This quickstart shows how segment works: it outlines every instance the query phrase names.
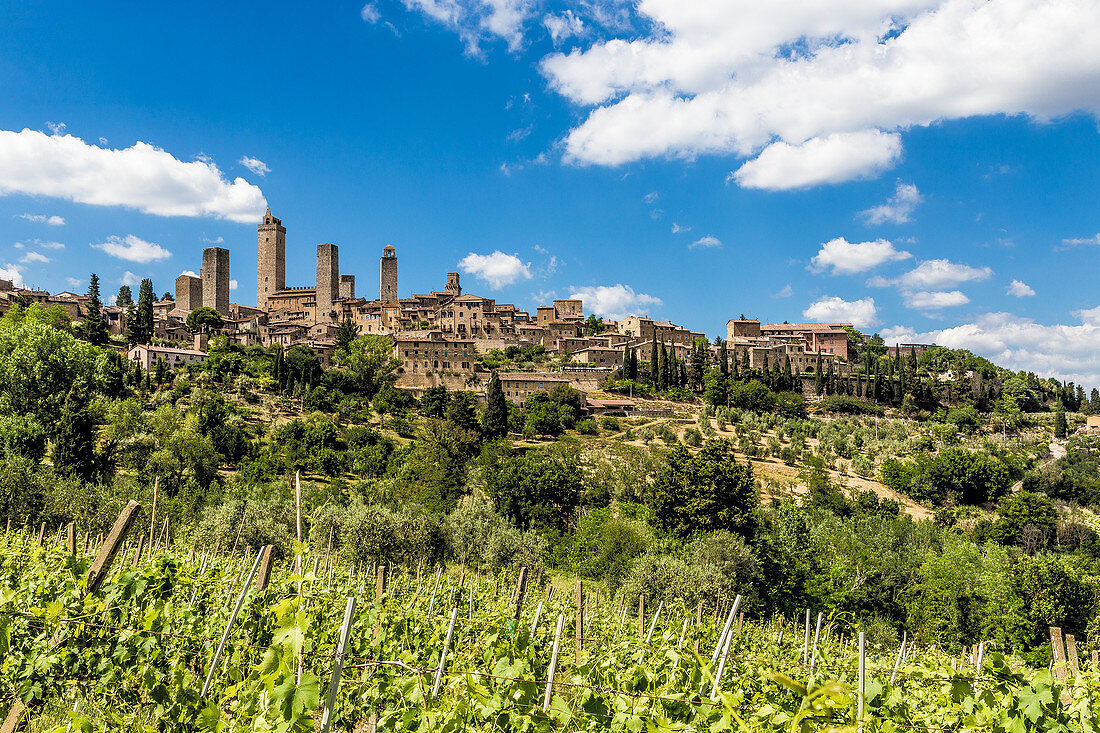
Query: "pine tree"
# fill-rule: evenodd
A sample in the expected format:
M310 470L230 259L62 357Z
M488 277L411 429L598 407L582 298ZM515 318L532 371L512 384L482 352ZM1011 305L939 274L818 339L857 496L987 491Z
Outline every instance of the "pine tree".
M336 332L335 337L335 343L334 352L340 352L347 353L353 340L360 334L361 327L350 318L345 318L341 323Z
M85 316L79 328L79 335L87 341L95 345L103 345L108 343L109 336L106 324L103 319L100 295L99 279L97 274L91 273L87 295L89 299L85 307Z
M487 389L487 402L482 422L482 431L484 436L488 439L506 437L508 430L508 411L506 399L497 372L493 370Z
M1057 439L1064 439L1067 434L1067 424L1065 408L1060 399L1056 403L1054 423L1054 437Z
M95 443L97 424L94 413L90 407L88 397L75 382L67 394L63 404L57 431L54 437L52 458L55 469L60 473L89 481L94 480L97 464L95 450Z

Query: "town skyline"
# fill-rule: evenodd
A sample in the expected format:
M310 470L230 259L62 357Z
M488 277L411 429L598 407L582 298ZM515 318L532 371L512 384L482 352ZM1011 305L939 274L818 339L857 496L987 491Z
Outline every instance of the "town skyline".
M412 1L305 10L286 6L199 7L190 19L160 8L128 17L110 8L98 16L78 7L56 19L43 8L12 5L0 57L11 101L0 113L0 275L51 290L85 291L89 271L100 272L105 297L150 276L163 293L182 272L198 270L204 246L231 249L232 302L254 303L253 227L268 205L288 226L287 272L312 272L315 246L328 241L341 247L341 269L367 278L382 247L392 244L402 256L402 296L439 287L440 272L461 271L467 291L526 308L579 294L588 313L652 315L715 336L740 312L768 321L849 321L889 342L929 341L973 350L1007 367L1100 383L1100 301L1091 282L1098 258L1095 195L1100 151L1089 81L1099 73L1096 59L1082 52L1058 69L1039 62L1026 78L987 80L998 101L982 108L969 90L954 88L959 110L922 102L921 112L906 120L874 97L865 128L844 119L797 134L789 128L708 130L677 139L673 116L610 139L600 126L631 100L655 104L662 88L624 68L620 88L585 88L576 81L592 59L630 44L640 54L687 54L702 47L687 18L775 31L765 39L777 47L804 27L772 29L760 18L711 17L689 3L679 19L655 2L624 8L620 25L568 4L511 4L519 13L492 21L459 2L443 21ZM866 39L879 17L836 17L834 27L860 43L900 52L910 36L927 29L933 8L988 14L1001 44L1013 37L1003 18L955 2L900 9L893 32ZM231 71L175 42L153 43L160 25L185 30L191 42L229 49ZM1025 2L1020 9L1049 32L1041 42L1076 47L1074 31ZM715 93L711 81L675 78L683 100L702 100ZM986 69L992 50L957 46L975 72ZM741 69L737 60L724 60L710 73L733 78ZM855 156L825 154L843 144L870 156L859 169ZM805 57L823 63L835 49L820 42ZM269 38L290 50L277 58L268 52ZM868 65L857 57L837 77ZM796 165L816 150L815 166ZM1087 7L1076 25L1089 27Z

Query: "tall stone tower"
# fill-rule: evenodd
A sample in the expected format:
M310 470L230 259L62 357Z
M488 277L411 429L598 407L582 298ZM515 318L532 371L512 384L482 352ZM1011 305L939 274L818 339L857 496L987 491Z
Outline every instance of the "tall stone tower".
M383 254L380 263L380 300L384 303L396 302L398 298L397 271L397 261L395 248L387 244L383 250Z
M339 298L339 268L338 247L330 243L326 243L317 245L317 257L316 261L317 269L316 289L317 319L319 323L330 320L329 314L332 310L334 302Z
M462 294L462 289L459 280L459 273L453 272L449 272L447 275L447 282L445 288L445 292L452 295L459 296Z
M224 248L211 247L203 249L203 263L200 273L202 284L202 305L217 310L222 316L229 316L229 250Z
M281 224L281 220L272 216L269 207L258 229L257 294L257 308L267 309L267 298L276 291L285 289L285 244L286 230Z
M175 280L175 296L176 308L187 312L203 306L203 283L201 278L186 274L182 274Z
M341 274L339 278L340 289L339 294L340 299L355 299L355 275Z

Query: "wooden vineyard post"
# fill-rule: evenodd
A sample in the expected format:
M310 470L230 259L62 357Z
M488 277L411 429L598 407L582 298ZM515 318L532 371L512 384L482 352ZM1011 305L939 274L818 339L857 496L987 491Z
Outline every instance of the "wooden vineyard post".
M638 640L640 643L644 641L645 621L645 599L644 595L639 595L638 614Z
M515 604L514 617L518 622L521 616L525 594L525 587L527 579L527 567L521 567L517 580L514 597Z
M542 611L544 606L544 602L540 600L536 609L536 610L530 631L530 636L534 636L536 632Z
M76 555L76 539L75 522L69 522L66 526L66 546L67 552L71 555Z
M130 500L117 518L108 537L101 545L88 573L85 589L85 596L96 593L103 580L109 572L112 563L127 534L132 523L141 507L138 502ZM17 700L10 709L0 729L0 733L14 733L26 708L21 700ZM55 647L61 644L60 628L52 637L50 645Z
M1065 649L1063 645L1062 631L1060 627L1053 627L1052 625L1049 629L1051 639L1053 658L1052 672L1055 679L1060 682L1065 682L1067 675Z
M428 611L428 615L430 616L434 609L435 600L443 568L441 565L437 572Z
M441 687L446 664L446 660L449 648L453 637L453 633L458 613L458 606L453 607L445 642L441 654L432 689L431 698L437 697Z
M1065 649L1069 672L1076 678L1080 673L1078 655L1075 638L1072 634L1065 635Z
M702 622L703 604L702 600L697 604L695 624L697 626L701 626Z
M542 709L545 713L549 710L551 699L559 652L560 640L565 624L565 615L561 614L558 618L555 632L550 665L548 671L543 703Z
M46 522L42 522L38 533L36 539L36 545L40 547L43 545L44 535L46 527Z
M1094 670L1100 667L1100 651L1094 649L1091 652L1091 659Z
M328 733L331 723L331 717L336 702L347 644L350 634L355 604L355 597L348 597L343 621L338 640L338 644L335 655L333 671L330 679L327 697L321 720L320 733Z
M259 568L255 582L255 588L257 592L261 592L267 589L270 579L274 555L274 549L273 545L266 545L261 550L261 559Z
M574 596L576 609L575 628L575 640L576 658L579 663L580 656L583 646L584 611L583 586L582 581L578 579L575 583L575 587Z
M132 563L133 568L139 565L144 545L145 540L145 536L143 533L139 538L136 550L135 551Z
M296 564L295 573L299 575L304 574L303 562L300 548L302 540L301 525L301 499L300 472L296 470L295 477L296 526L296 536L297 540L296 553ZM299 580L299 591L302 583Z
M865 633L861 631L858 636L858 689L857 712L857 733L862 733L866 706L865 692L866 684Z

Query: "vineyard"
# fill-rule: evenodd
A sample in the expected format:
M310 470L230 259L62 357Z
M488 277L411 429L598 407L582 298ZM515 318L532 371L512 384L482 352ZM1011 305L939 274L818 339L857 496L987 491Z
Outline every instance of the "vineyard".
M6 531L0 539L0 703L7 716L3 731L110 731L517 730L708 731L1088 731L1100 727L1100 677L1095 660L1052 629L1055 663L1051 669L1030 669L988 644L955 658L932 648L876 648L842 622L807 610L796 618L759 618L734 597L692 607L613 597L575 581L519 572L487 576L465 567L355 567L297 544L295 557L275 557L270 548L150 548L126 538L133 512L120 518L109 538L82 537L74 531Z

